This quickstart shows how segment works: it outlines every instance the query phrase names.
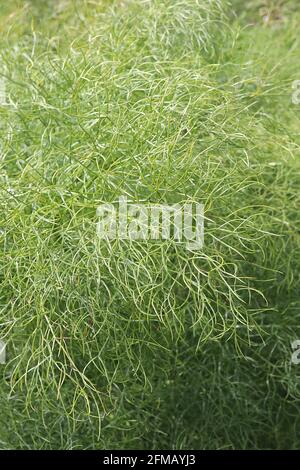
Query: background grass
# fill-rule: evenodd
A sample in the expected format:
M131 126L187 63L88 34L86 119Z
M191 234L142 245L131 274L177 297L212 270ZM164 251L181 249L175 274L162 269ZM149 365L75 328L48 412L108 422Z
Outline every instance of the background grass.
M0 315L1 337L8 342L8 363L1 367L0 410L0 442L2 448L69 449L79 448L226 449L299 448L299 366L291 364L291 342L299 336L299 108L291 103L292 82L299 78L299 33L300 12L296 2L249 2L201 1L15 1L0 3L0 63L7 98L0 106L1 157L0 162ZM99 241L96 236L96 208L100 203L116 201L121 194L133 201L168 203L191 201L205 204L205 246L201 252L191 252L169 240L159 243L147 242Z

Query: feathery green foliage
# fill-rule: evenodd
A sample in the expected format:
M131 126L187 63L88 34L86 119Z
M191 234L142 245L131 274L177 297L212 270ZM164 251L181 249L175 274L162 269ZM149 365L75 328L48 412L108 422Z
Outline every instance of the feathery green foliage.
M65 449L134 448L189 448L220 449L299 448L299 370L291 362L291 340L296 339L299 320L300 208L299 138L300 106L291 105L292 82L299 78L299 13L295 2L249 2L250 7L244 12L240 2L215 0L23 1L0 2L0 51L1 75L5 88L5 102L0 103L0 336L7 341L8 363L0 368L0 447L5 448ZM98 240L96 233L96 210L100 203L116 201L122 194L132 201L152 203L199 202L205 205L205 242L202 250L192 252L170 240L150 241Z

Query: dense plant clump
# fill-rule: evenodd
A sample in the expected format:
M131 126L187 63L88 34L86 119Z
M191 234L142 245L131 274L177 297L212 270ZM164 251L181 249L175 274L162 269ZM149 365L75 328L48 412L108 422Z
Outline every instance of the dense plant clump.
M29 1L14 0L0 4L0 261L0 337L7 342L7 363L0 366L0 448L69 449L135 448L148 449L226 449L299 448L300 365L291 363L291 342L299 337L300 196L299 147L300 104L292 103L293 82L299 78L299 39L300 12L296 2L248 2L212 0L93 0ZM100 240L96 233L98 205L115 202L121 195L133 202L168 204L191 202L205 205L205 239L203 249L192 251L172 240Z

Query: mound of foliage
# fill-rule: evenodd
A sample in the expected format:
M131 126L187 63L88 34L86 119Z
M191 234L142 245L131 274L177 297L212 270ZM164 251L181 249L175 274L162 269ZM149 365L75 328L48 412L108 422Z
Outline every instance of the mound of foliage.
M291 362L291 342L299 337L300 308L299 293L300 237L299 106L292 103L293 81L299 79L299 15L296 2L249 2L246 10L241 1L199 0L103 0L13 1L0 4L0 52L2 96L0 106L0 335L7 344L7 363L0 366L0 448L45 449L131 448L152 449L227 449L300 448L299 385L300 367ZM172 240L101 240L96 236L97 207L125 195L132 202L168 204L191 202L205 205L205 239L203 249L192 251Z

